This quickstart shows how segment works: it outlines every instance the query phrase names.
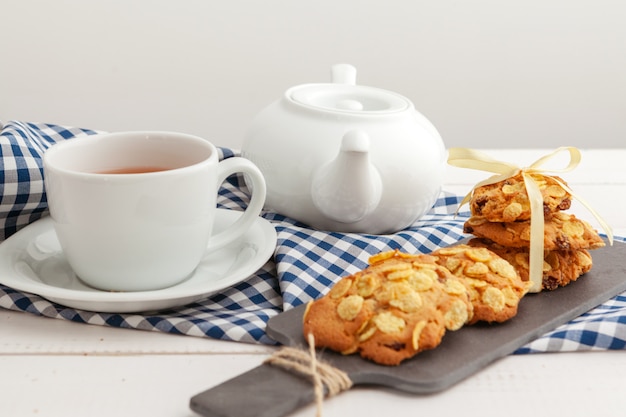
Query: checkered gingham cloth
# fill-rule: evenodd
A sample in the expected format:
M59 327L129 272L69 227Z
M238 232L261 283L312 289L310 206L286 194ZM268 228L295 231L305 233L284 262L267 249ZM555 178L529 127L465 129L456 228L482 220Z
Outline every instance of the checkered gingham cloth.
M265 212L261 215L274 225L279 236L273 258L245 281L222 293L186 306L151 314L117 314L82 311L52 303L36 295L23 293L0 284L0 307L55 318L90 324L165 332L253 343L276 344L264 333L268 319L286 310L321 296L340 278L364 268L370 255L395 248L411 253L427 253L439 247L453 244L463 238L462 226L469 213L454 214L461 198L444 192L429 213L406 230L390 235L376 235L331 233L314 230L276 213ZM42 156L46 149L56 142L96 133L91 130L63 127L57 125L11 121L1 126L0 138L0 242L23 227L45 215L47 209L43 181ZM519 349L516 353L605 349L626 349L626 292ZM231 176L221 187L218 203L221 208L240 210L247 205L248 195L240 176ZM234 155L233 151L220 147L220 158L227 158Z

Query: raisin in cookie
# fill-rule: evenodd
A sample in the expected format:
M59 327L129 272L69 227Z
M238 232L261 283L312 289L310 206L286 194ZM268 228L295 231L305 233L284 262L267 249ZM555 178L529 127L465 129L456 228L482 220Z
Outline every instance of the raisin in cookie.
M572 215L561 212L557 212L548 218L544 218L544 250L568 250L595 249L605 246L604 242L595 229L588 223ZM473 216L464 223L464 232L469 233L481 238L485 238L506 247L526 248L530 247L530 221L508 222L501 223L489 222L485 217Z
M521 173L514 176L499 182L479 187L474 190L470 202L470 211L473 216L481 216L492 222L508 222L530 220L530 204L523 177ZM544 215L547 217L555 212L569 209L571 205L571 196L558 182L565 184L561 178L535 174L530 174L540 189L543 199Z
M543 290L554 290L560 286L564 286L576 280L592 268L592 258L590 254L586 249L574 251L566 251L560 250L544 252L542 287ZM529 280L529 252L527 248L510 248L499 245L486 239L481 239L475 238L469 241L470 246L487 248L508 261L515 268L525 282Z
M517 314L518 305L521 299L530 289L530 283L524 282L520 276L511 264L493 252L485 248L473 247L463 244L440 249L431 254L437 258L437 262L446 268L459 278L468 288L473 306L473 317L468 324L472 324L479 321L492 322L503 322L513 317Z
M370 257L369 267L350 276L345 277L335 284L325 296L308 304L304 317L303 330L305 335L312 333L317 347L326 347L344 354L358 353L363 357L383 365L396 365L422 351L434 348L439 345L446 331L459 329L472 318L472 307L466 287L447 270L436 263L434 257L427 255L408 255L393 250Z

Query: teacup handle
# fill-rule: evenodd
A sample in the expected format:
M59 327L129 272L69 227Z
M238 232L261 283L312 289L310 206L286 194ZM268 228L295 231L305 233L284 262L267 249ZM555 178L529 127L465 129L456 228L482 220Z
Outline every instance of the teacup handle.
M234 241L243 235L252 225L258 218L265 203L266 193L266 185L265 180L261 172L256 165L249 160L242 157L233 157L222 160L218 165L218 176L217 174L218 187L225 181L228 176L237 173L242 173L247 174L246 179L251 181L251 198L247 207L240 217L231 225L224 230L216 234L211 236L209 243L209 250L220 248Z

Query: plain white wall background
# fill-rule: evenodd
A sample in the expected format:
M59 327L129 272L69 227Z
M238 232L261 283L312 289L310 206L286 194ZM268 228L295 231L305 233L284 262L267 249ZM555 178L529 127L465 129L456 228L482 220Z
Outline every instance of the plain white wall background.
M488 148L580 146L585 147L624 147L626 134L626 3L622 0L535 0L513 1L491 0L387 0L383 1L363 0L229 0L107 0L2 0L0 10L0 120L39 121L105 130L166 129L201 135L221 146L238 147L252 116L294 84L329 81L331 64L347 61L358 68L357 82L398 92L409 98L439 129L447 146Z

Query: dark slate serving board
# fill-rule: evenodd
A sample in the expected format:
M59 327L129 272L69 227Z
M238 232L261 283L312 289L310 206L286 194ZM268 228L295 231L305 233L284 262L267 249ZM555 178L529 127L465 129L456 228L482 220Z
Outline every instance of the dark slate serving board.
M423 352L395 367L382 366L363 359L356 355L345 356L326 350L319 353L322 359L347 373L354 384L366 384L377 385L417 394L428 394L446 389L527 343L580 315L620 293L626 291L626 243L617 242L613 245L592 252L594 264L593 269L575 282L567 286L554 291L528 295L521 301L517 316L505 323L492 325L479 324L465 327L455 332L447 332L441 344L434 350ZM270 365L262 365L250 371L193 397L190 404L193 410L205 416L236 417L280 417L314 400L313 390L309 381ZM302 332L303 305L271 318L266 329L269 336L286 346L307 348Z

